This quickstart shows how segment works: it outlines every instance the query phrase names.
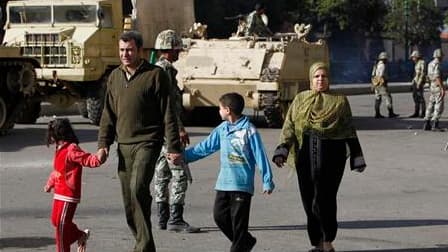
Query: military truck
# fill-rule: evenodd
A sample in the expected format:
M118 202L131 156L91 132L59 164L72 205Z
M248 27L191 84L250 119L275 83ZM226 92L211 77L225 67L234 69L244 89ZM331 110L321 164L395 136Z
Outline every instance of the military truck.
M269 126L278 128L282 125L285 114L292 100L299 91L309 88L308 70L311 64L317 61L329 62L329 52L325 41L309 42L305 39L311 26L295 25L296 33L277 34L273 37L266 38L244 37L233 37L229 39L184 39L185 50L180 56L176 66L179 71L177 76L179 84L183 90L183 106L191 111L189 118L193 120L208 120L217 114L218 100L221 95L228 92L236 92L244 96L246 108L252 108L257 115L261 110ZM304 32L303 28L309 29Z
M9 48L19 48L19 56L33 59L40 65L35 70L37 80L28 96L40 101L47 101L58 107L68 107L78 101L81 106L81 112L87 116L94 124L98 124L101 116L106 81L111 70L120 64L118 52L118 39L123 30L123 20L128 15L122 5L131 6L131 0L126 1L110 0L22 0L18 1L9 1L6 8L7 15L3 45ZM143 33L146 52L152 47L157 33L164 29L171 28L180 30L187 29L194 21L193 0L182 1L185 8L178 8L179 2L175 0L141 1L132 0L133 24ZM28 106L27 110L37 118L39 102L34 102ZM171 19L159 14L164 12L173 14ZM136 10L146 10L140 13Z
M38 67L38 63L35 59L24 57L20 54L20 49L18 48L0 46L0 72L2 73L0 76L0 136L6 133L14 126L15 122L26 122L35 121L40 111L40 106L33 106L39 102L31 98L33 96L35 84L35 75L34 68ZM2 14L4 13L5 2L0 3L0 16L1 24L3 24L6 17ZM3 31L0 30L0 41L3 36Z

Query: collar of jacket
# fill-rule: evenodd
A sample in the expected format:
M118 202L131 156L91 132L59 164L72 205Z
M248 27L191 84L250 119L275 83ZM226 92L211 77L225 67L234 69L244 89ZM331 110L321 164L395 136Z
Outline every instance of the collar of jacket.
M227 121L226 120L225 129L226 133L229 134L242 129L250 127L249 126L249 124L250 122L248 117L244 115L242 115L235 123L231 123Z
M142 72L146 71L151 68L151 64L147 61L145 59L141 59L141 61L137 68L135 73L133 74L131 78L136 75L137 75ZM128 73L127 69L126 68L122 63L119 68L123 71L124 74Z

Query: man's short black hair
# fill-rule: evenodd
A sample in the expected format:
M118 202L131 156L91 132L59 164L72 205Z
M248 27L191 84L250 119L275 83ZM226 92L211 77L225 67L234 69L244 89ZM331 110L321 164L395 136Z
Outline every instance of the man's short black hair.
M237 93L226 93L219 98L219 102L220 102L222 106L227 107L229 108L231 112L238 116L241 115L243 110L245 106L244 98L239 94Z
M255 8L255 10L258 10L256 11L260 10L265 9L265 5L263 3L259 2L260 3L256 3Z
M126 31L121 34L120 39L121 40L125 42L128 42L134 40L137 47L138 48L142 48L143 44L143 40L142 36L140 32L133 30L129 30L131 31Z

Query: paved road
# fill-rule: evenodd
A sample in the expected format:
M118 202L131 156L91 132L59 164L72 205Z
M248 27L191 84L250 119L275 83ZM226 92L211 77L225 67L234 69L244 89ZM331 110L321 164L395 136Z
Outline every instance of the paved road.
M347 170L340 189L338 214L340 227L335 245L338 251L399 252L437 252L448 251L448 152L441 151L448 138L447 132L425 132L421 130L423 119L409 119L405 118L376 120L372 118L373 97L368 95L349 96L368 167L363 174L354 173ZM48 117L40 117L36 125L17 125L10 135L0 138L0 251L10 252L35 251L54 251L53 230L49 220L51 205L51 195L42 192L42 187L51 169L53 149L46 148L43 143ZM259 239L254 252L270 251L279 252L308 251L309 245L305 228L305 216L297 192L297 180L288 170L275 168L274 172L277 189L271 196L262 196L258 174L256 194L253 200L250 225L252 234ZM92 231L92 238L88 245L89 252L114 252L131 251L133 240L125 222L116 170L117 162L116 154L112 152L110 159L101 169L85 169L83 184L83 198L76 215L75 220L81 228L89 227ZM212 219L213 189L217 173L218 155L191 165L194 181L188 192L185 219L205 231L199 234L177 234L166 232L154 231L158 251L167 252L218 252L228 251L230 244L217 229ZM85 150L92 151L96 149L97 128L88 124L86 120L77 115L70 115ZM393 95L397 113L407 115L411 113L411 100L409 92ZM279 134L279 129L260 129L267 150L271 156ZM211 128L188 128L194 143L205 137ZM445 112L441 126L448 127L448 120Z

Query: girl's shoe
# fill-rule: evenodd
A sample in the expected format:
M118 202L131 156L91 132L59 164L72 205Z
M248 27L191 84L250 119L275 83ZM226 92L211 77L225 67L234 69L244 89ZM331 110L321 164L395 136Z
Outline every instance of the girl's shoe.
M90 235L90 231L89 229L85 229L83 232L85 233L78 239L78 247L77 252L86 252L86 245L88 238L89 240Z

